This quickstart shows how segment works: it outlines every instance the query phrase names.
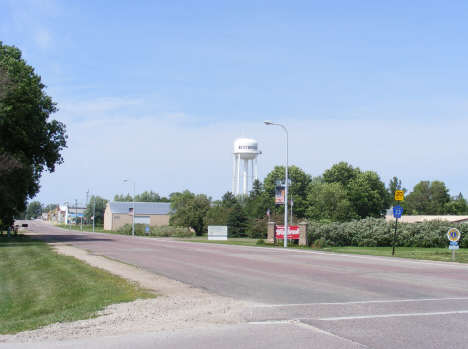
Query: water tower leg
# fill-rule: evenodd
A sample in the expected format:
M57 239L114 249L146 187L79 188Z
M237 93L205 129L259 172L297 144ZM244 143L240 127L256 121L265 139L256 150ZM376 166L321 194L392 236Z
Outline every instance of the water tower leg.
M248 160L244 160L244 185L243 194L245 194L247 193L248 177Z
M240 177L240 154L238 154L237 157L238 157L237 160L237 186L236 193L234 194L238 195L239 193Z
M257 169L257 158L255 158L254 162L255 160L255 173L254 171L255 175L255 180L259 179L258 178L257 174L258 176Z
M234 153L233 172L232 189L232 193L235 194L236 188L236 175L237 161L236 156Z

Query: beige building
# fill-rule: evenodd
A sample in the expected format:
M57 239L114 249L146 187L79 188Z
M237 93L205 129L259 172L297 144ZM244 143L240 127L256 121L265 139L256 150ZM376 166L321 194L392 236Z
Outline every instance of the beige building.
M169 224L170 210L170 203L154 202L135 202L135 224L143 224L151 226L161 226ZM113 231L126 224L132 224L133 208L133 202L108 202L104 214L104 230L113 230Z
M447 221L451 223L468 223L468 215L402 215L402 217L398 219L398 222L403 223L420 223L424 221L438 220L443 221ZM391 215L387 215L386 218L387 221L395 221L396 219Z

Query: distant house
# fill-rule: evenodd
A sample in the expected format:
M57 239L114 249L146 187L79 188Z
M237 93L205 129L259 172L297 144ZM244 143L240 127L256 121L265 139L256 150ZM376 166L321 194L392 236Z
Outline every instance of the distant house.
M65 205L57 205L57 213L53 220L57 221L58 223L67 224L68 222L68 204L63 204Z
M170 203L156 202L135 202L135 224L143 224L151 226L161 226L169 224L170 212ZM114 231L127 223L132 224L133 208L133 202L108 202L104 214L104 230L112 230Z

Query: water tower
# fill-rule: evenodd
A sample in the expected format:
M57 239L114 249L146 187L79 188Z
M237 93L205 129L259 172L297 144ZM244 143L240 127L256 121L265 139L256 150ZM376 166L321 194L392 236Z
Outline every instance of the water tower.
M234 157L232 193L238 196L240 187L240 179L243 178L243 194L248 194L249 177L250 179L250 186L257 177L257 157L259 153L258 148L258 144L255 140L243 138L238 138L234 143L234 149L233 153ZM242 159L243 161L243 170L242 175L240 168ZM249 161L250 162L251 171L249 176Z

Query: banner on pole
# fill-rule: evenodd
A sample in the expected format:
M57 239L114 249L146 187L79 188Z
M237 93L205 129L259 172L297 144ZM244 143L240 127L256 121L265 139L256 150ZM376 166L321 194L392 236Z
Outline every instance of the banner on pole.
M275 203L278 205L284 205L285 201L285 187L281 186L277 186L276 188L275 195Z

